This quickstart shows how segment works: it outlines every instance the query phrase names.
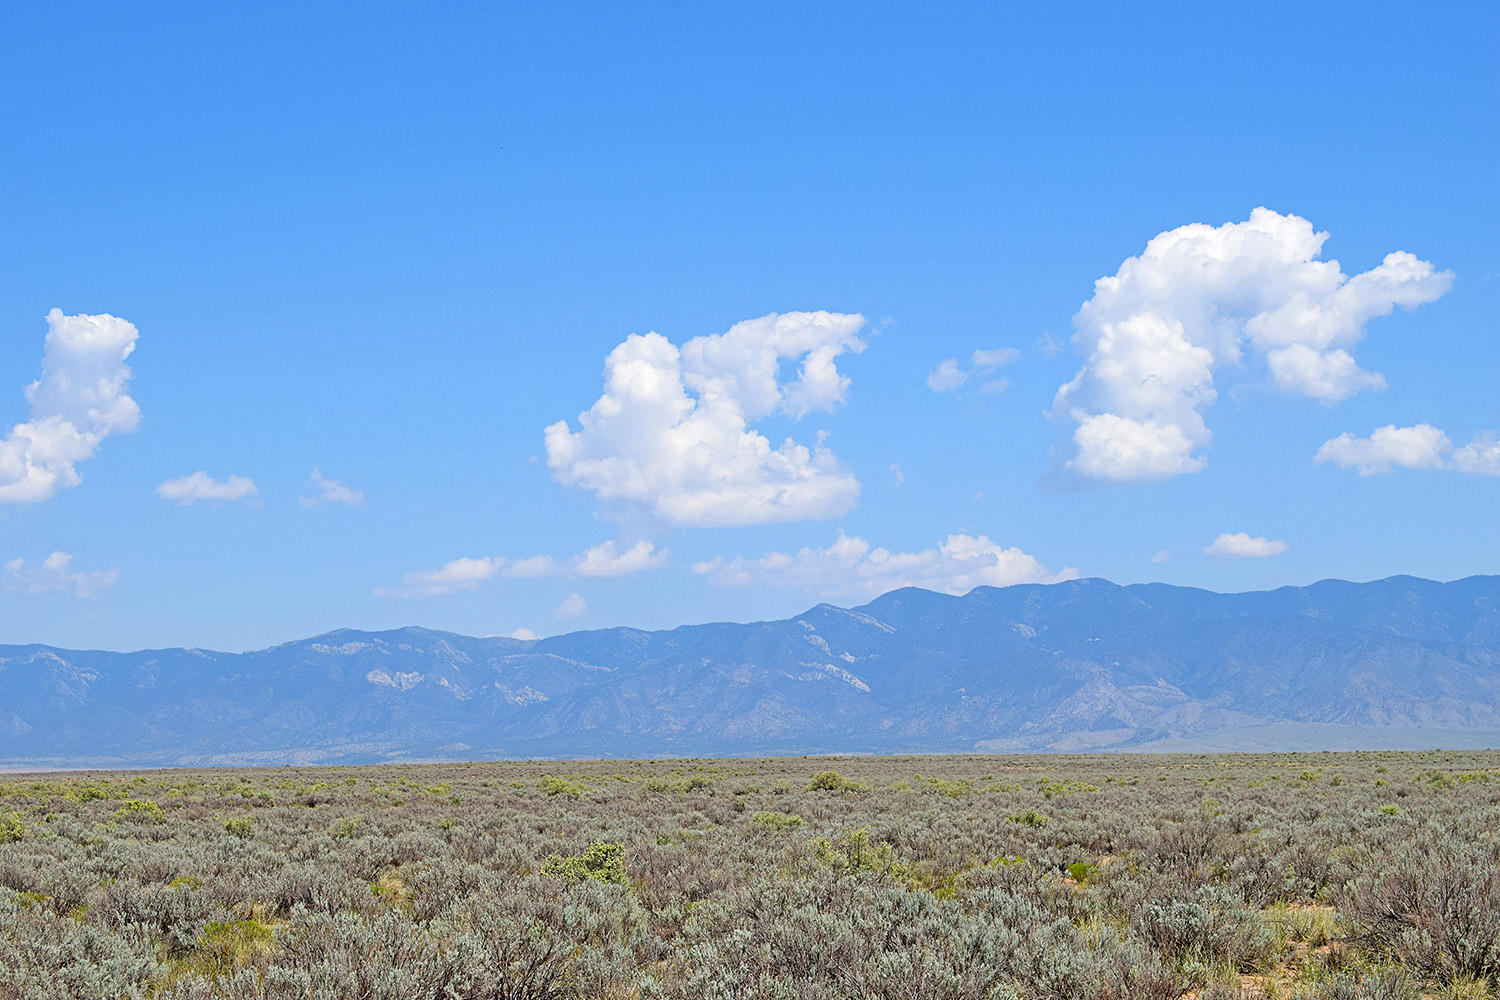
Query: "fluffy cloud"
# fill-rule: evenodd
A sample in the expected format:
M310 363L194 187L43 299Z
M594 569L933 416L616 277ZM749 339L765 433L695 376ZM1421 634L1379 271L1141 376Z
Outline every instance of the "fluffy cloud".
M956 359L951 358L944 360L928 374L926 381L928 388L935 392L944 393L955 391L967 381L969 374L961 367Z
M1022 583L1046 583L1078 577L1077 571L1070 567L1054 573L1019 548L1003 548L983 535L949 535L940 547L916 552L898 552L872 547L865 539L841 534L828 548L804 548L793 554L774 552L758 559L717 559L693 565L693 572L708 576L714 585L794 587L823 596L869 598L908 585L954 594L964 594L978 586L1005 586Z
M693 337L679 348L657 333L629 336L606 358L604 394L580 418L577 432L564 420L545 428L546 459L556 481L591 491L607 505L644 508L660 521L679 526L727 526L833 518L852 509L860 489L858 482L821 443L811 448L788 439L777 448L751 424L776 414L798 419L812 412L830 410L844 401L850 383L834 364L840 355L864 349L857 332L865 325L862 315L796 311L742 322L720 335ZM781 377L782 362L798 362L795 378Z
M13 558L5 563L5 569L10 581L10 589L30 594L53 592L66 592L80 598L92 598L116 585L120 577L119 569L96 571L77 571L72 568L73 555L60 551L54 551L38 566L28 567L22 557Z
M1013 363L1020 357L1020 352L1012 348L978 349L972 352L969 366L965 367L955 358L944 359L929 374L926 381L928 388L939 393L954 393L971 379L988 373L999 367ZM980 388L981 393L992 394L1004 391L1010 384L1005 378L986 381Z
M436 569L414 571L403 575L400 586L375 588L376 597L409 597L442 595L475 589L479 584L494 578L538 578L545 577L608 578L625 576L665 566L670 561L670 552L659 550L650 541L641 541L622 551L613 539L596 545L569 559L560 560L548 555L519 558L500 557L462 558L451 561Z
M628 550L619 552L614 539L589 548L572 562L572 574L584 577L618 577L664 566L668 560L669 552L657 551L652 543L642 540Z
M205 471L201 470L191 474L162 482L157 488L158 496L186 505L201 501L233 501L250 499L259 494L253 480L232 474L221 480L214 479Z
M561 602L554 611L553 618L560 620L575 620L583 617L587 610L587 601L577 593L572 593Z
M1384 388L1384 377L1360 368L1351 353L1371 319L1436 300L1449 289L1453 276L1406 252L1394 252L1369 271L1346 277L1337 261L1317 259L1328 236L1300 217L1257 208L1245 222L1220 225L1192 224L1161 233L1111 275L1097 280L1093 295L1074 316L1074 347L1086 358L1083 367L1055 396L1053 414L1074 425L1069 449L1059 460L1067 478L1119 483L1159 480L1202 469L1211 435L1202 413L1216 399L1215 372L1263 359L1270 381L1280 390L1331 404L1358 392Z
M474 589L481 583L501 574L508 561L502 558L477 558L465 557L450 561L437 569L413 571L403 575L401 585L395 588L376 588L375 596L396 596L403 597L443 595Z
M1396 468L1454 471L1469 474L1500 475L1500 434L1485 432L1475 436L1467 445L1456 449L1446 433L1426 422L1408 427L1387 426L1376 429L1367 439L1345 433L1324 443L1315 454L1314 464L1330 463L1357 471L1362 476L1389 474Z
M30 419L15 425L0 442L0 503L36 502L49 498L59 490L77 485L82 480L75 465L91 457L105 436L133 431L139 420L139 407L127 393L131 370L125 362L134 349L139 334L131 323L110 315L65 315L55 308L48 313L41 376L24 390L30 407Z
M314 493L299 497L299 502L303 507L312 508L324 503L335 503L349 505L357 505L363 502L363 492L349 487L338 481L323 476L318 468L314 468L307 484Z
M1347 433L1326 442L1320 447L1314 458L1316 464L1331 463L1347 468L1357 469L1362 476L1390 473L1394 467L1418 469L1442 468L1453 446L1447 435L1436 427L1423 423L1402 429L1392 425L1376 429L1368 438L1359 438Z
M1264 558L1285 553L1289 547L1284 541L1250 536L1244 532L1221 534L1209 545L1202 550L1207 554L1227 558Z
M1449 468L1462 473L1500 476L1500 434L1492 431L1479 434L1466 445L1454 452L1449 464Z

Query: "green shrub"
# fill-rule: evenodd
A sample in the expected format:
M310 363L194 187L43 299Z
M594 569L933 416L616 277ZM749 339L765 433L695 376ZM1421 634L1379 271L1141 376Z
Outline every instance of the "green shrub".
M835 840L826 837L817 839L814 843L814 851L818 861L841 875L858 874L864 872L872 872L884 875L902 876L905 872L905 867L895 860L892 845L886 842L872 842L869 830L862 828L848 832L842 837Z
M108 798L107 793L99 787L92 785L82 785L75 788L70 788L66 793L66 797L73 801L82 803L87 802L104 800Z
M976 791L971 782L964 780L953 781L936 778L927 778L927 783L933 792L950 797L957 798L972 794Z
M543 776L538 782L538 787L549 796L556 796L560 795L576 799L581 797L585 787L580 783L554 776Z
M1048 822L1048 817L1034 810L1026 810L1026 811L1009 816L1007 821L1030 827L1039 828L1046 826Z
M1044 796L1048 800L1076 793L1090 793L1099 791L1098 786L1073 779L1053 780L1043 778L1038 780L1038 785Z
M13 842L21 840L27 834L27 828L21 817L13 812L8 812L0 816L0 844Z
M329 828L330 835L337 839L353 839L361 834L364 824L363 819L356 817L345 817L334 821Z
M164 815L162 808L157 802L150 800L142 800L130 799L123 802L122 806L114 812L114 816L121 819L161 819Z
M804 825L801 816L774 811L757 811L751 819L754 824L777 830L796 828Z
M242 839L252 837L254 830L254 821L247 817L236 817L225 820L223 827L226 832Z
M844 777L836 771L824 770L815 773L807 787L807 791L833 791L837 792L854 791L866 791L870 788L866 783Z
M541 869L544 874L560 877L570 882L578 882L589 880L610 883L623 883L628 880L623 861L623 846L618 843L598 841L592 844L582 855L566 857L553 854L545 860Z
M714 786L713 780L703 776L699 775L692 778L673 780L657 777L653 777L647 780L644 785L646 791L652 793L683 793L700 790L711 790Z

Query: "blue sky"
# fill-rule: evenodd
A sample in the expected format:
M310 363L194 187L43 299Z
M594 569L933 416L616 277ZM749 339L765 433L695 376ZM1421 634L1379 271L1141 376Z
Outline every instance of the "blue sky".
M0 424L12 429L0 452L0 640L121 648L176 644L246 649L338 627L420 624L477 634L785 616L824 598L854 604L889 583L967 586L1081 575L1235 590L1406 573L1445 579L1500 571L1500 402L1500 142L1493 5L1179 7L1149 19L1113 4L1014 12L967 5L586 5L383 7L86 6L52 3L13 7L0 46ZM615 351L624 396L606 390L605 362Z

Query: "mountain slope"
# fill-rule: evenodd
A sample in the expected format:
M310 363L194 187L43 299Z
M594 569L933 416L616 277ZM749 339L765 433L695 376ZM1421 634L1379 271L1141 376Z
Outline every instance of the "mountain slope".
M294 762L445 757L1055 749L1500 744L1500 577L1475 577L1449 583L1398 577L1366 584L1326 581L1309 587L1226 595L1159 584L1120 586L1101 580L977 589L963 598L904 588L853 610L823 604L787 621L689 626L656 632L619 628L530 640L475 638L417 628L372 632L347 630L242 654L176 649L120 653L0 645L0 761L41 765Z

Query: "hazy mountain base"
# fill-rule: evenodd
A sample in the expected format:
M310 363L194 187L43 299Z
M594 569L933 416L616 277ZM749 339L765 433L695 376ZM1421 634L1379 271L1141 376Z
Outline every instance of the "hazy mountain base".
M1327 583L1233 596L1162 585L1117 586L1102 579L974 591L962 598L905 588L854 610L822 604L788 621L691 626L658 632L616 628L533 640L469 637L414 628L375 633L347 630L240 655L183 649L119 653L0 646L0 760L49 767L372 762L394 760L711 756L1008 750L1428 748L1500 744L1500 577L1441 583L1400 577L1368 584Z
M1030 746L1021 741L1000 739L978 741L971 747L930 747L906 751L919 754L975 753L1285 753L1358 751L1484 750L1500 748L1500 730L1456 730L1426 727L1402 728L1273 723L1193 735L1164 735L1135 742L1138 734L1132 730L1064 734L1046 746ZM0 773L154 768L162 766L193 767L241 767L351 765L378 763L451 763L482 760L579 760L579 755L494 751L460 747L427 755L415 755L390 746L353 745L190 756L166 763L149 756L114 755L91 758L0 760ZM639 759L752 758L757 756L882 755L885 751L839 750L816 746L759 753L752 750L732 754L716 753L719 744L709 743L695 753L691 747L675 746L671 752L628 753L622 744L620 752L596 759Z

